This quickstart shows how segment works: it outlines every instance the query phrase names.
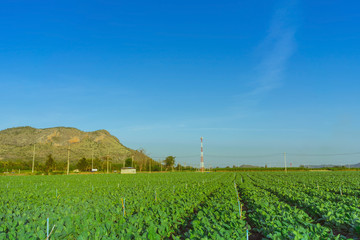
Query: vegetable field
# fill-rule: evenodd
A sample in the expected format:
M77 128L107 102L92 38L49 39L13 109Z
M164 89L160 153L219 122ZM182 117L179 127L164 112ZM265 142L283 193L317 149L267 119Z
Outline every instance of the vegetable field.
M91 239L274 239L360 239L360 210L358 200L360 196L360 172L295 172L291 173L275 172L229 172L225 173L163 173L130 175L108 174L56 176L0 176L0 239L48 239Z

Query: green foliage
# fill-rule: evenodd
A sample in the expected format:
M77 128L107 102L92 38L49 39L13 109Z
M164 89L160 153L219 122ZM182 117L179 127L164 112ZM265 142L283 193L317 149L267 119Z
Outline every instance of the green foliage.
M297 173L247 172L226 173L164 173L127 175L115 174L102 174L58 176L20 176L12 177L0 176L0 239L46 239L46 217L50 218L50 228L55 225L52 239L241 239L246 240L246 226L250 231L250 235L257 233L268 239L346 239L345 235L349 238L358 239L360 227L359 222L360 211L357 198L360 194L359 186L360 178L358 172ZM238 197L243 208L241 220L239 214ZM124 216L122 199L126 199L126 215Z
M242 180L238 182L241 195L252 211L248 211L248 216L256 227L265 235L272 239L282 238L299 239L346 239L346 237L354 237L359 235L360 219L360 210L356 207L358 190L354 188L350 191L349 186L356 187L359 180L358 174L349 172L345 173L313 173L306 172L293 174L277 173L262 173L240 174ZM338 184L335 184L345 177L355 177L346 184L348 187L344 188L344 192L340 192ZM341 234L333 235L333 231ZM344 195L348 191L350 195L346 196ZM334 190L329 193L329 188Z
M125 161L125 167L131 167L132 165L132 158L127 158Z
M175 164L175 157L173 156L168 156L164 161L166 168L173 168L174 164Z
M77 164L77 168L81 171L87 171L89 168L89 163L85 157L84 157L80 159Z
M195 173L168 174L160 173L151 175L145 174L135 175L105 174L57 176L30 176L28 182L22 177L0 177L0 236L5 239L46 239L46 218L50 217L50 226L56 225L52 237L54 239L156 239L172 238L177 239L179 235L187 233L176 232L188 225L188 220L195 219L198 215L193 211L197 208L201 211L207 212L214 208L221 195L226 194L227 198L222 198L222 206L215 215L211 215L207 221L204 214L201 220L202 224L211 223L205 227L210 235L229 236L234 233L238 236L245 236L244 231L238 227L245 225L243 221L237 218L226 216L219 218L222 213L237 215L231 211L236 205L236 199L231 188L221 189L226 183L231 181L232 175L226 174L218 174L214 176ZM236 227L227 229L227 234L223 235L221 228L222 224ZM121 198L126 198L126 216L124 216L121 202ZM210 206L203 203L210 198L214 201L209 201ZM202 234L195 229L192 234ZM211 193L222 190L215 195ZM219 227L213 229L212 224Z
M49 154L47 157L47 159L45 163L45 172L47 173L52 172L55 168L55 161L53 157L52 158L52 154Z

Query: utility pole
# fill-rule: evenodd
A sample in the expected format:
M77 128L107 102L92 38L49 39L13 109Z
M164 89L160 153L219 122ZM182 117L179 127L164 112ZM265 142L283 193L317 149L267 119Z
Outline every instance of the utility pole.
M133 167L134 156L132 156L132 160L131 167Z
M92 146L92 169L94 169L94 166L93 166L94 150ZM92 170L92 171L94 171Z
M68 145L68 151L67 166L67 175L69 175L70 161L69 162L70 156L70 142Z
M202 174L204 171L204 166L203 151L203 137L201 137L201 161L200 166Z
M284 152L284 160L285 168L285 172L287 172L287 168L286 159L286 152Z
M34 169L35 157L35 144L34 142L33 155L32 168L32 173L34 173Z
M149 159L150 163L150 174L151 172L151 159Z
M109 151L106 157L107 159L107 173L109 173Z

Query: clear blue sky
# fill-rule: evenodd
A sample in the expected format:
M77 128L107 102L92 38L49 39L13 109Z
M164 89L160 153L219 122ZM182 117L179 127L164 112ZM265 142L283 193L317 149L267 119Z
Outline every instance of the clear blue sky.
M252 164L279 166L283 163L281 152L288 151L288 162L293 164L348 163L360 163L360 155L336 156L296 156L295 154L324 154L360 152L360 14L358 1L211 1L103 1L7 1L0 3L0 104L1 110L0 129L27 125L39 128L59 126L71 126L87 131L105 129L119 138L122 143L131 148L144 148L154 159L174 154L179 162L199 167L200 149L200 136L204 137L205 165L218 166ZM269 158L256 156L278 154Z

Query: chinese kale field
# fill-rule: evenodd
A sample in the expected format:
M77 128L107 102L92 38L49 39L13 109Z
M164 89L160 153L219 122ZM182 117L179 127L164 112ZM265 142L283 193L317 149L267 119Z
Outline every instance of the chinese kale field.
M356 172L296 172L292 173L244 172L231 173L166 173L130 175L108 174L56 176L0 176L0 239L47 239L48 233L52 239L234 239L281 239L360 239L360 212L358 200L360 196L360 174Z

